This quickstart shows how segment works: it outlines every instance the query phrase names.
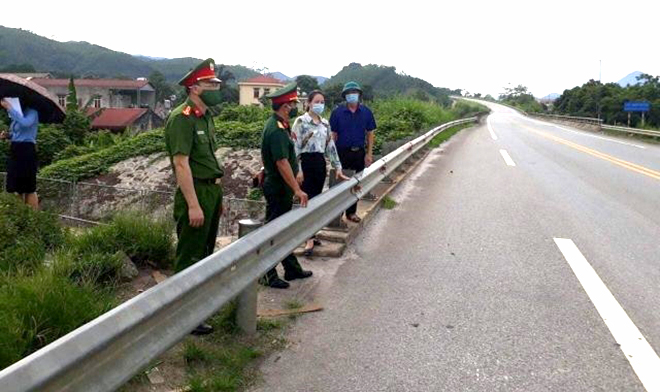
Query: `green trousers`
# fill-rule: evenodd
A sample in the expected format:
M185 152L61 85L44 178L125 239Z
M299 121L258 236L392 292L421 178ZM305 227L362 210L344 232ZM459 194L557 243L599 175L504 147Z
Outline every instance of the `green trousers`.
M264 188L264 194L267 202L266 211L266 223L271 221L290 211L292 209L293 199L293 194L288 191L279 191L271 189L266 185ZM285 271L291 273L303 271L295 255L292 252L281 261ZM266 284L278 278L277 270L273 268L266 273L266 274L263 278Z
M178 240L175 261L175 271L178 272L205 258L213 253L215 246L219 223L223 192L221 185L195 182L194 187L200 205L204 215L204 225L196 228L190 227L188 213L188 205L180 189L177 189L174 199L174 218L176 222L176 227Z

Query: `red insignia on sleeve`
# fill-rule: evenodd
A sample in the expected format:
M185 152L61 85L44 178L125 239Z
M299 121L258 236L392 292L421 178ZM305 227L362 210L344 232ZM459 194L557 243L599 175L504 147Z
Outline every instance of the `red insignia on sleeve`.
M192 110L191 106L187 106L183 109L182 113L183 115L188 116L191 114L191 110Z

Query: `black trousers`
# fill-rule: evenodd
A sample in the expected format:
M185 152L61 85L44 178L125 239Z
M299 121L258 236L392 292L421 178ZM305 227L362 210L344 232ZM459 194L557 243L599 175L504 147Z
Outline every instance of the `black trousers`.
M338 149L338 153L340 160L343 169L348 169L353 170L358 173L364 170L365 166L365 159L366 153L364 148L342 148ZM352 215L356 213L357 209L357 202L346 210L346 215Z
M266 223L271 221L288 212L292 209L293 199L293 194L284 189L280 188L280 190L272 191L265 187L264 192L267 204L266 209ZM281 261L285 271L298 272L302 270L302 268L295 255L292 252ZM276 270L277 269L273 268L266 273L265 278L267 283L279 277Z
M303 153L301 156L301 165L304 178L302 186L302 190L307 194L310 199L322 193L327 174L325 156L321 153Z

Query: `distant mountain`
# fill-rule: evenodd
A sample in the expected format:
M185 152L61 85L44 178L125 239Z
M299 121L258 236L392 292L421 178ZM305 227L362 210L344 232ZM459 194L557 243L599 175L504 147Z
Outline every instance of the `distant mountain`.
M286 75L280 72L274 72L269 74L271 76L284 82L291 82L295 80L299 75L298 75L294 77L289 77ZM311 76L314 77L317 81L319 85L321 85L326 82L329 78L321 76Z
M269 75L274 78L275 78L284 82L288 82L293 81L293 78L289 77L286 75L280 72L273 72L269 73Z
M622 79L617 82L621 87L625 87L629 85L633 85L632 86L636 85L640 83L641 82L637 80L637 77L642 75L644 73L639 71L634 71L636 72L631 73Z
M0 26L0 64L4 65L19 64L30 64L39 72L49 72L58 77L67 77L71 75L78 77L127 77L131 78L148 77L150 73L157 70L164 74L167 80L174 82L179 80L184 74L203 60L192 58L164 59L142 56L136 56L112 50L85 42L59 42L35 34L26 30L9 28ZM233 73L237 80L245 79L259 74L248 68L241 66L227 66L228 70Z
M553 101L557 99L561 96L561 94L553 93L551 93L540 99L541 102L549 102Z
M404 95L426 95L449 100L448 95L461 95L460 89L456 90L451 90L447 88L439 88L419 78L398 74L395 67L375 65L371 64L364 66L358 63L352 63L345 67L338 73L324 83L325 90L334 85L342 85L349 81L355 81L363 85L371 86L375 95L381 96Z
M138 54L136 55L132 55L135 57L147 60L165 60L168 58L162 57L155 57L143 55Z

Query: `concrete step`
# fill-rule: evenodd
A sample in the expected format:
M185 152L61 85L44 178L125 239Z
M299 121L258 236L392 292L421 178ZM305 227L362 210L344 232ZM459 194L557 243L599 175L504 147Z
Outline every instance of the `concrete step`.
M341 257L346 247L346 244L337 242L324 241L321 246L315 246L311 258L320 257ZM294 253L297 257L303 257L304 245L295 250Z
M346 243L349 237L349 233L346 231L336 230L332 230L324 229L316 234L317 239L324 241L337 242L342 243Z

